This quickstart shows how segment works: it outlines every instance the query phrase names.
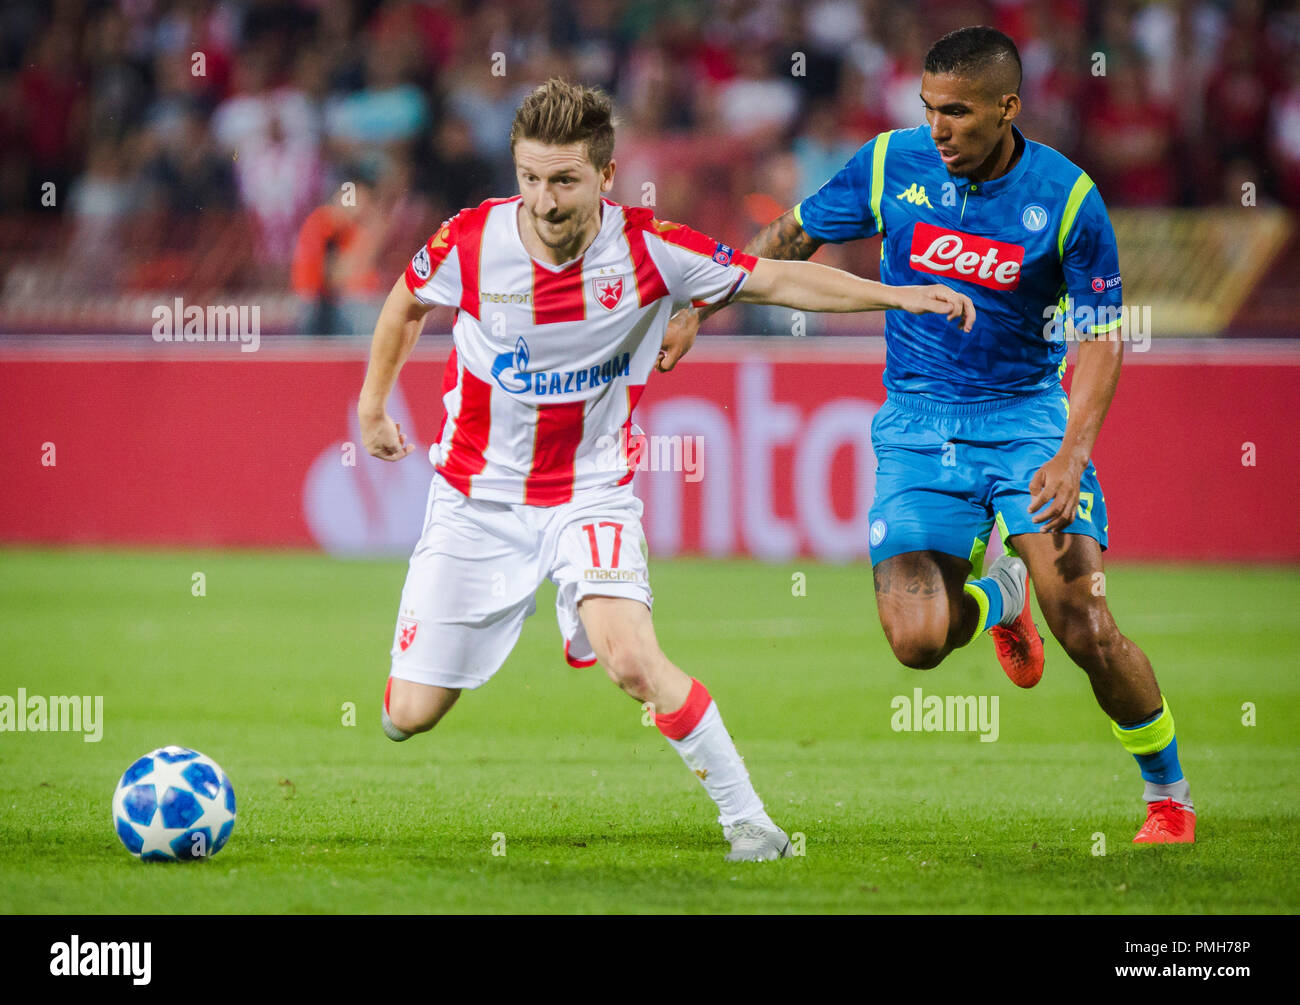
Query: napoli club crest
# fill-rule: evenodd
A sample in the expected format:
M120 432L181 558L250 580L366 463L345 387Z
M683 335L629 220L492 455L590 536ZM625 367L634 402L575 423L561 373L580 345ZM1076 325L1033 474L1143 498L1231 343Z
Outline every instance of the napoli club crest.
M418 620L407 617L403 617L399 619L399 647L400 651L405 652L413 643L415 639L418 627Z
M613 310L621 300L624 288L624 276L609 278L596 278L592 280L593 292L596 300L607 310Z
M1026 230L1033 232L1040 232L1048 225L1050 217L1045 207L1039 204L1029 204L1022 212L1022 223Z

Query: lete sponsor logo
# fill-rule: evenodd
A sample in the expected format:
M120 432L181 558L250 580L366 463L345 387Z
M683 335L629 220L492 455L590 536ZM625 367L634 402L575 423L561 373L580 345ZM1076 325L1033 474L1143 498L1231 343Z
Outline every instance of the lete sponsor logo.
M918 222L914 227L909 260L915 270L937 275L954 277L992 289L1006 291L1017 289L1025 253L1025 247L993 240Z

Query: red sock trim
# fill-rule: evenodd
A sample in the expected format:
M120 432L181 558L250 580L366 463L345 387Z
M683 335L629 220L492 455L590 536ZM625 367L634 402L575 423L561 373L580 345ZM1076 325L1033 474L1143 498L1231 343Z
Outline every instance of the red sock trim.
M655 723L663 735L672 740L682 740L694 730L705 713L712 700L710 694L702 683L692 677L692 685L686 700L680 709L672 713L655 715Z
M383 705L385 713L389 711L389 701L393 678L390 676L387 680Z

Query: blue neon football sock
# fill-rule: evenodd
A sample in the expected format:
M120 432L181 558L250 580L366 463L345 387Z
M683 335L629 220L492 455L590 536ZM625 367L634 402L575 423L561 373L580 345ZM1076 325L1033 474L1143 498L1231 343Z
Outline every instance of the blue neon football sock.
M976 635L999 623L1003 617L1004 609L1002 590L995 579L991 577L985 577L980 579L969 581L964 585L967 592L979 591L985 599L985 603L979 603L979 597L975 597L983 617L976 630Z

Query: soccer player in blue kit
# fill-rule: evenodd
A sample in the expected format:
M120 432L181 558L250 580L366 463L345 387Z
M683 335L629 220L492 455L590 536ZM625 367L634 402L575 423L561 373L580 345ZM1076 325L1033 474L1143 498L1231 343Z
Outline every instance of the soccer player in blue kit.
M1085 673L1118 741L1135 757L1144 781L1148 817L1133 840L1138 843L1194 842L1195 812L1179 761L1171 711L1142 650L1118 630L1105 598L1102 558L1108 527L1106 504L1090 456L1118 382L1121 363L1121 283L1115 238L1102 198L1087 175L1057 151L1026 139L1016 127L1022 71L1014 41L990 27L967 27L940 38L927 53L920 89L927 125L876 135L822 188L760 232L744 250L763 258L808 259L819 246L883 234L881 281L890 284L941 282L971 296L978 313L972 331L965 335L938 317L887 313L885 385L888 397L871 426L878 473L868 535L881 625L897 658L909 667L928 670L987 630L1005 672L1020 687L1033 687L1043 674L1043 645L1029 608L1028 577L1052 634ZM688 348L707 309L678 316L662 351L658 368L668 371ZM1080 342L1069 398L1062 387L1068 337ZM982 573L984 550L996 525L1007 552Z

